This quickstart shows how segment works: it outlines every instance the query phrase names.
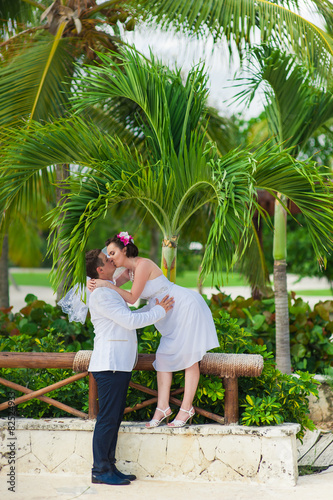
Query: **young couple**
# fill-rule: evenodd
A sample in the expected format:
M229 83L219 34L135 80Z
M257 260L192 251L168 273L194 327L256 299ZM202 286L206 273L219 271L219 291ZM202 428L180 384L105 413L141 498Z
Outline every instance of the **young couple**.
M157 372L158 392L158 403L152 420L146 424L146 428L155 428L173 413L168 405L173 372L185 370L185 387L182 405L175 419L168 426L173 427L183 427L195 414L192 404L200 376L199 362L207 351L219 346L212 315L204 300L198 293L171 283L163 274L160 268L151 260L140 257L132 237L125 231L106 241L107 255L98 249L86 252L86 270L89 277L88 288L91 293L89 299L89 307L95 335L94 346L89 368L97 382L99 402L99 411L93 437L93 457L92 482L121 485L128 484L135 479L134 475L121 473L115 466L115 452L118 433L126 402L126 394L137 354L137 341L135 329L154 324L162 336L153 365ZM134 304L138 298L148 299L148 304L137 311L131 311L126 303ZM130 292L118 287L128 280L133 282ZM116 279L117 287L114 283L114 275L117 268L127 269Z
M169 406L169 398L173 372L185 370L185 385L182 405L175 420L168 425L172 427L182 427L195 414L192 403L200 377L199 362L207 351L219 346L215 327L211 312L201 295L194 291L175 285L164 276L161 269L151 260L140 257L132 237L126 232L122 232L106 241L107 256L117 268L123 267L127 269L117 282L122 284L130 279L133 283L130 291L124 290L104 279L93 279L88 282L88 287L91 292L98 287L106 287L116 291L128 304L133 304L140 298L147 299L149 309L155 305L155 299L161 300L166 294L174 298L174 304L172 310L155 325L162 336L153 365L157 372L158 394L158 401L156 410L152 420L146 424L147 428L155 427L170 416L172 412Z

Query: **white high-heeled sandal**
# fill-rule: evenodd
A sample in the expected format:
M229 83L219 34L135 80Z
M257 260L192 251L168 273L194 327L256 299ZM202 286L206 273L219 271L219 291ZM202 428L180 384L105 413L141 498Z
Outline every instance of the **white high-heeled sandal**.
M155 419L153 419L144 426L147 428L154 428L159 426L163 421L163 420L167 419L167 424L169 419L169 418L172 413L171 411L170 414L167 415L166 413L168 410L172 410L168 406L165 410L159 409L161 408L157 408L155 409L163 413L164 416L159 420Z
M190 410L186 410L182 408L179 409L179 411L182 411L188 414L189 415L187 419L185 421L181 420L172 420L174 421L167 425L167 426L176 428L185 426L190 419L190 425L192 422L193 416L195 415L195 411L193 407L193 405Z

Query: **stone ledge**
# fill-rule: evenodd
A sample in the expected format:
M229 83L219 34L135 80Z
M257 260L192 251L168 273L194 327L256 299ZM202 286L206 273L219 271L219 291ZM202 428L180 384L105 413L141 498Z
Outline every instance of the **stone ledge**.
M196 425L174 429L163 426L153 429L146 429L143 423L123 422L120 429L116 456L120 467L124 472L133 471L140 479L151 478L169 480L188 480L221 482L226 481L238 481L295 485L297 480L297 463L296 434L301 426L297 424L285 424L278 426L264 427L226 426L215 424ZM15 466L18 473L90 474L92 460L91 441L95 422L91 421L71 418L51 419L19 419L15 421ZM0 419L1 450L0 458L1 476L9 471L8 443L14 438L9 435L7 419Z
M205 424L192 425L181 428L171 428L165 425L162 425L156 428L148 429L145 426L145 422L132 422L126 421L121 424L120 431L125 433L156 434L167 434L171 435L175 434L198 435L206 436L211 435L249 435L267 437L296 436L300 429L300 425L293 423L286 423L275 426L264 426L260 427L235 425ZM93 431L96 421L77 418L39 419L32 419L16 418L15 423L16 430L40 430L38 429L61 431ZM8 423L7 419L2 418L0 421L0 430L7 429Z
M37 419L29 418L15 418L15 426L16 430L44 430L67 431L93 431L95 424L95 420L89 420L78 418L69 418L66 417L62 418ZM5 418L0 418L0 431L3 429L7 429L8 424L8 420Z

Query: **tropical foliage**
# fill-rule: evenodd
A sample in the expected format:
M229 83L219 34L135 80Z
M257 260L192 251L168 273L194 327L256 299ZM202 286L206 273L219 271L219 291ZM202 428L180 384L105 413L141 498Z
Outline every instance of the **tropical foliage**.
M149 18L165 27L171 24L180 31L206 37L208 33L212 35L215 41L226 40L230 53L247 48L254 44L269 43L279 49L287 47L309 66L314 67L327 78L331 78L331 71L333 48L332 34L333 16L332 4L327 0L306 0L305 4L318 16L324 26L327 27L326 31L309 21L302 15L304 3L299 0L277 0L273 1L259 0L255 1L241 0L218 0L208 3L203 0L193 2L189 0L171 0L167 2L151 0L144 0L139 3L149 14Z
M28 130L21 132L9 132L10 141L7 152L6 177L2 198L9 206L25 184L27 178L57 163L72 163L80 166L71 176L69 183L71 193L65 203L56 207L51 216L52 240L51 247L57 266L56 285L64 274L75 282L84 281L84 250L95 221L106 216L110 207L122 201L129 201L140 204L150 213L162 231L167 249L174 250L184 223L205 205L211 206L215 217L210 230L202 265L203 275L211 271L217 278L224 267L230 268L234 262L238 244L248 229L255 208L260 210L255 193L257 189L266 189L273 193L281 192L298 206L305 216L310 237L319 258L331 246L332 214L331 183L326 184L324 176L317 172L313 164L297 162L285 151L280 152L280 146L264 145L254 150L233 150L221 157L213 146L205 142L205 121L206 77L201 66L192 70L183 85L179 71L172 71L162 66L153 59L148 61L131 49L126 49L115 63L112 55L99 54L103 64L97 68L92 66L86 68L84 82L77 79L77 95L73 102L76 116L50 124L31 123ZM92 105L106 106L119 97L135 103L140 111L132 132L145 138L149 154L148 160L142 158L138 150L130 149L118 138L107 135L77 115ZM162 266L171 271L173 255L162 254ZM64 250L63 259L58 252L58 238ZM62 225L58 234L60 221Z
M262 346L253 342L251 333L240 327L236 318L232 318L223 308L218 311L215 304L214 312L220 347L215 352L244 353L261 354L264 358L264 369L262 375L256 378L243 377L239 379L240 421L243 425L274 425L285 422L297 422L301 424L301 430L298 436L302 438L306 429L314 429L313 422L308 418L309 404L308 396L312 394L317 395L316 383L308 372L298 372L298 377L283 375L274 368L273 356ZM27 306L14 315L10 311L0 312L0 351L21 352L66 352L75 350L92 348L92 334L90 321L86 326L79 324L69 324L59 307L51 306L31 295L26 297ZM68 370L42 369L2 369L0 373L1 377L35 390L44 387L71 375ZM224 389L220 378L201 375L195 398L194 404L216 414L224 415ZM83 411L88 412L88 381L83 379L50 394L57 400ZM39 400L30 400L18 406L17 412L24 417L56 417L68 415L62 411ZM150 327L139 333L139 352L154 353L158 347L160 334ZM132 381L150 388L156 389L156 375L150 371L133 371ZM144 421L150 419L154 409L149 406L125 415L126 420ZM127 405L132 407L146 400L146 395L134 388L130 388L127 397ZM173 390L184 386L184 372L175 373L173 381ZM5 400L9 395L5 388L0 385L0 397ZM205 417L196 414L196 423L205 423ZM71 343L73 335L75 340Z
M239 241L245 249L248 244L247 232L254 209L259 207L254 194L261 187L282 194L282 207L290 197L304 213L317 256L321 260L331 246L329 225L331 208L323 175L315 174L313 165L306 172L297 161L298 175L307 198L315 185L318 194L311 201L301 200L295 189L297 182L278 189L284 175L289 174L290 154L295 156L303 134L311 132L312 128L294 122L294 129L284 122L285 134L279 129L275 135L279 144L293 136L293 150L287 150L271 179L259 173L262 165L269 170L278 149L262 147L256 151L232 151L223 157L207 144L207 129L205 104L206 84L202 68L190 73L186 86L181 85L180 72L173 76L164 68L164 78L156 76L140 63L141 73L131 68L131 50L120 56L114 51L109 64L102 53L106 48L116 50L119 43L119 22L130 30L140 16L165 24L171 20L176 28L199 34L210 32L216 41L223 38L228 42L231 52L235 46L239 51L253 43L257 32L263 41L279 47L288 45L300 59L307 59L320 75L330 79L332 48L331 36L301 17L297 0L288 2L291 12L282 2L221 0L208 5L201 2L150 2L102 2L73 0L42 3L16 0L15 6L25 4L25 13L3 2L3 33L6 38L13 24L8 19L20 21L24 13L32 26L3 42L4 52L0 93L1 125L19 127L23 116L30 121L27 131L20 135L7 128L2 130L2 141L26 141L25 147L30 148L31 135L37 133L34 147L46 157L31 169L31 158L18 160L12 148L8 150L14 159L13 166L5 163L2 173L4 180L2 203L2 235L10 224L11 216L19 211L28 213L38 209L40 198L50 202L54 196L54 170L70 162L79 164L78 171L64 187L74 190L65 211L60 205L52 215L53 239L51 248L58 268L55 282L58 286L65 270L70 283L75 265L80 263L74 280L83 280L83 256L75 255L78 241L83 250L94 223L114 203L135 199L153 217L163 232L162 268L174 279L178 236L192 216L204 207L213 207L214 217L203 262L203 276L211 269L217 275L223 266L230 267L241 254ZM278 93L269 96L268 113L273 124L276 115L275 103L285 101L284 110L289 110L288 99L293 94L280 87L283 72L267 71L267 52L262 59L266 65L261 77L269 81ZM69 91L77 86L80 95L73 105L82 117L39 128L31 119L43 122L63 117L69 102ZM97 129L92 135L102 147L97 151L87 136L73 144L63 133L71 133L78 138L79 132L89 134L87 124L92 121L109 136L105 138ZM330 3L315 1L311 2L331 30L332 10ZM73 61L103 62L100 72L91 65L83 85L80 79L80 66ZM291 73L290 84L298 85L300 81L294 70L296 62L284 65L285 73ZM327 109L322 114L317 102L311 108L323 123ZM51 147L44 142L46 130L55 135ZM302 99L289 101L298 113ZM85 158L76 151L79 145L87 153ZM103 25L112 26L113 34L101 29ZM36 8L40 11L42 24L37 24ZM317 218L315 207L319 204L323 210ZM117 77L110 81L110 67ZM299 96L304 99L304 84ZM89 168L89 182L85 183L87 172ZM183 104L178 108L176 96ZM66 148L61 155L60 144ZM278 119L275 129L282 126ZM109 139L116 132L117 139ZM285 223L281 213L281 227ZM98 82L95 90L93 78ZM17 78L17 67L21 72Z
M265 115L272 135L275 141L286 149L293 147L293 155L297 156L304 148L308 140L329 120L333 117L333 95L329 84L318 79L317 71L297 63L295 56L286 53L272 48L266 44L252 49L251 58L248 66L249 76L241 81L245 84L245 89L237 95L236 99L245 101L247 106L260 88L264 97Z
M254 61L251 67L252 76L247 79L247 88L238 95L239 99L247 99L251 101L259 87L263 87L265 102L265 111L268 124L275 141L281 144L280 148L293 148L292 155L296 157L300 153L311 136L315 134L333 115L333 94L318 78L317 73L297 64L294 56L290 55L264 45L253 50ZM276 322L277 364L279 369L287 374L291 371L289 343L288 301L286 273L287 244L286 239L287 215L283 205L288 203L288 199L279 193L278 197L281 202L275 203L273 252L274 258L274 284L276 303ZM325 268L326 258L319 263ZM311 243L317 245L309 236Z
M132 30L138 21L147 20L166 26L170 23L189 34L206 36L207 30L212 33L216 42L222 38L228 41L230 51L239 50L254 43L255 33L260 34L261 40L292 48L302 59L306 58L319 71L327 71L330 66L332 47L330 36L300 15L300 6L298 0L290 0L286 7L285 2L222 0L208 3L200 1L194 3L187 0L166 2L146 0L142 2L120 0L116 3L109 0L97 4L96 0L66 0L60 1L2 0L0 26L2 38L2 57L0 71L0 128L4 125L17 126L30 119L45 121L61 116L67 103L68 90L75 72L73 61L100 61L95 51L115 50L122 41L120 37L121 29ZM43 211L38 202L37 197L50 201L54 200L54 167L39 173L39 182L34 175L27 179L27 184L13 204L7 207L7 216L2 222L2 235L10 224L11 212L16 216L15 207L29 215L40 208L37 218ZM95 111L93 118L109 130L116 127L118 136L122 135L129 107L120 105L118 119L114 120L114 112L106 114ZM314 0L308 2L329 28L332 24L332 11L330 3ZM33 192L40 193L33 199ZM137 109L134 104L132 114ZM26 205L31 199L32 205Z
M41 3L36 1L15 0L1 3L2 18L1 23L4 40L1 45L3 57L0 63L0 133L5 141L6 127L20 127L30 120L42 122L49 121L63 116L67 107L73 78L76 71L75 62L93 61L97 63L95 50L116 49L115 36L99 29L109 22L111 26L117 26L118 18L129 21L129 17L122 8L114 9L109 1L97 6L96 0L73 0ZM56 165L50 168L36 173L26 179L26 184L18 196L7 209L6 217L3 221L3 232L9 225L12 215L16 217L19 212L36 213L37 218L45 214L45 205L41 203L43 199L54 202L55 198ZM25 30L24 22L29 26Z
M333 323L330 318L333 311L333 301L318 302L311 310L310 305L291 292L288 303L289 315L291 361L293 371L301 370L323 375L333 373L333 344L331 339L333 332ZM233 300L222 292L211 297L210 305L214 318L219 317L221 309L225 311L246 331L251 333L252 339L260 345L266 345L268 351L276 354L276 341L275 337L276 323L276 310L273 296L260 300L255 300L251 298L246 299L240 296Z
M135 22L127 9L108 1L98 5L95 0L75 0L38 2L34 0L1 0L0 32L2 36L0 66L0 142L5 141L6 127L24 127L31 120L42 122L51 121L64 115L68 102L73 78L75 74L75 62L83 63L88 60L98 64L95 50L116 50L120 25L125 30L133 30ZM0 244L7 231L9 236L9 250L12 260L17 264L29 264L42 245L40 237L42 216L60 199L63 192L55 187L56 181L68 177L68 166L65 164L51 165L48 169L26 178L26 184L11 205L6 207L6 216L1 219ZM3 286L5 275L0 290L0 303L4 306L8 306L8 287ZM1 261L1 269L8 275L7 252L2 252ZM26 248L24 257L16 250L21 246ZM105 115L99 114L95 119L105 123ZM117 122L117 130L120 135L124 127ZM57 290L61 297L62 286ZM28 252L32 248L36 248L36 252Z

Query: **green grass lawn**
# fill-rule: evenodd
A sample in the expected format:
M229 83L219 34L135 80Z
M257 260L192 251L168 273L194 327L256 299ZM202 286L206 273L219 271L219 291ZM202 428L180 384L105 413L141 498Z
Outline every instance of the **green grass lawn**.
M177 276L177 284L184 287L193 288L197 287L198 275L198 271L187 271ZM232 273L228 277L224 274L222 277L223 285L226 286L246 286L247 284L246 279L238 273ZM209 274L204 283L204 286L208 287L212 286L211 274L210 276ZM213 285L216 283L214 280Z
M31 273L27 272L11 272L10 274L17 285L28 286L44 286L48 287L51 286L48 272L31 271ZM196 288L197 286L198 275L197 271L187 271L177 276L177 283L178 285L190 288ZM233 273L228 276L228 279L223 275L223 282L225 286L245 286L246 282L242 276L237 273ZM204 286L209 287L211 286L211 278L209 275L205 281Z
M10 275L10 284L14 284L11 279L11 276L17 285L26 286L42 286L49 287L51 286L48 273L37 272L25 273L16 273L11 272Z
M330 289L328 288L329 289L313 290L296 290L296 295L309 296L332 296L332 293Z

